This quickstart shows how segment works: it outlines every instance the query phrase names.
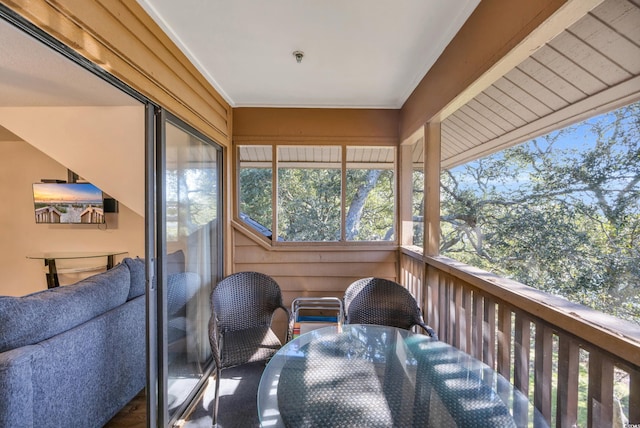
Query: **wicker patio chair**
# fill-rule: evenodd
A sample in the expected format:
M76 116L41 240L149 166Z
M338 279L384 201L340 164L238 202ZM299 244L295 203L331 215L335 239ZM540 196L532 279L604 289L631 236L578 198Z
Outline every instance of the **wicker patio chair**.
M282 344L271 328L273 314L279 308L285 311L289 321L291 312L283 305L280 289L276 281L267 275L256 272L240 272L231 275L220 281L213 290L211 296L211 309L212 313L209 323L209 339L216 368L215 398L213 412L213 427L217 426L219 395L219 382L222 369L258 361L267 361L275 354ZM286 340L289 334L287 329Z
M181 272L177 273L169 274L167 278L167 312L168 318L167 335L169 345L179 342L187 336L190 330L187 313L187 306L190 300L194 298L200 288L200 276L193 272Z
M433 329L425 324L421 311L415 299L408 290L399 284L390 280L371 277L361 279L354 282L345 290L344 303L347 324L371 324L391 326L408 330L413 326L418 325L427 332L429 336L437 339L437 335Z

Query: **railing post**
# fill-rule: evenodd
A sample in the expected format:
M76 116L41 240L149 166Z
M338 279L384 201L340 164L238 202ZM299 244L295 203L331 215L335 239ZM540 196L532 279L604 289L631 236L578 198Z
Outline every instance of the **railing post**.
M454 285L455 281L451 277L447 276L444 281L445 291L445 297L447 308L447 342L450 344L455 345L455 334L456 329L455 320L455 314L456 310L455 305L455 294Z
M482 355L484 334L484 311L483 307L484 299L482 295L476 290L473 291L473 326L471 355L481 361L483 357Z
M629 424L640 424L640 370L632 369L628 371L630 379L629 382Z
M498 324L497 353L497 372L508 380L511 380L511 362L510 353L511 349L512 327L511 321L512 319L512 312L510 307L503 303L499 305L498 314Z
M484 296L484 316L483 339L483 361L494 370L495 368L496 338L496 304L494 300L487 296Z
M529 372L530 350L530 320L522 313L518 311L515 316L514 349L514 386L526 396L529 397ZM518 426L522 425L527 426L528 413L526 408L518 408L514 410L514 417Z
M473 312L472 307L473 295L472 291L466 287L464 295L464 308L465 330L464 351L467 353L472 354L473 336L473 327L472 318Z
M453 345L462 350L463 337L465 337L464 329L463 306L463 287L456 281L452 279L454 287L454 292L455 296L453 306L455 311L454 340Z
M588 428L597 428L611 426L613 417L613 364L611 360L600 352L595 350L590 350L589 355L588 408Z
M438 292L439 288L439 276L437 270L427 265L425 283L427 289L425 295L429 300L430 306L430 326L436 331L439 336L442 334L440 313Z
M497 336L497 346L496 367L496 371L509 382L511 382L511 356L512 336L512 309L503 303L498 305ZM502 388L499 382L497 392L506 400L508 400L509 391Z
M449 309L448 302L447 283L446 285L447 277L444 275L438 275L438 303L440 314L440 328L441 334L439 335L442 340L451 344L449 335L450 331L449 319L448 315Z
M575 426L577 422L578 404L579 361L580 351L578 344L571 338L566 335L560 334L558 338L559 342L558 347L558 372L557 395L557 422L556 426L560 428L571 428Z
M535 332L535 358L534 381L534 405L540 412L546 421L550 422L551 416L552 366L553 344L553 331L548 327L540 323L536 323Z

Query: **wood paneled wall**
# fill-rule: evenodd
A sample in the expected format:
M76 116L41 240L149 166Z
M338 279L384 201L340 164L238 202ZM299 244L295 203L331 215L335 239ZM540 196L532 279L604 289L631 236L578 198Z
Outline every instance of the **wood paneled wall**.
M362 142L370 145L377 142L398 143L398 128L399 110L381 109L325 109L311 108L307 109L285 108L234 108L234 115L233 139L236 144L258 143L262 141L272 141L280 143L291 142L314 144L320 144L330 142Z
M273 247L260 236L256 236L239 222L235 222L232 235L233 240L232 271L258 271L273 276L282 288L285 305L289 306L294 298L304 296L318 297L327 296L343 297L345 289L354 281L363 277L375 276L398 280L398 254L396 245L351 243L340 244L309 244L277 245ZM398 110L364 109L317 109L239 108L234 110L234 126L233 145L254 144L333 144L347 143L355 145L398 144ZM274 322L277 326L283 320L276 318Z
M154 21L148 15L137 2L126 0L0 0L4 4L29 21L137 91L183 119L223 146L230 145L232 109L228 104L205 79Z
M398 281L398 248L392 245L380 246L351 246L315 245L271 248L263 243L240 225L235 225L233 233L233 272L248 271L258 271L272 276L281 287L285 306L290 307L292 300L297 297L343 297L345 289L354 281L364 277L375 276ZM283 317L279 316L274 319L276 331L283 331L285 323Z
M363 277L374 276L397 280L398 261L397 248L393 246L341 246L337 247L332 245L279 247L272 250L260 245L238 226L234 230L234 272L252 270L257 271L273 276L283 289L285 303L289 303L296 297L305 296L314 297L331 296L342 297L347 286L354 281Z

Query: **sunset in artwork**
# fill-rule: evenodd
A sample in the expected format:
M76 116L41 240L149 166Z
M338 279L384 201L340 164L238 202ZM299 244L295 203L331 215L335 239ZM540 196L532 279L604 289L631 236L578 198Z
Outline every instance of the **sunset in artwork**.
M36 223L104 223L103 202L103 194L101 190L92 184L88 183L33 183L33 194Z

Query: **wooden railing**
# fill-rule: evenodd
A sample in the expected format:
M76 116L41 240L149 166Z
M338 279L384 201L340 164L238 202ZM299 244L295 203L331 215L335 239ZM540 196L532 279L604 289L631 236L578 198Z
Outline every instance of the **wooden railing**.
M552 427L624 427L628 424L640 424L640 327L596 311L444 257L428 257L404 248L400 252L400 280L421 303L426 320L437 332L440 339L461 349L495 369L528 397ZM622 404L614 397L614 393L626 397Z

